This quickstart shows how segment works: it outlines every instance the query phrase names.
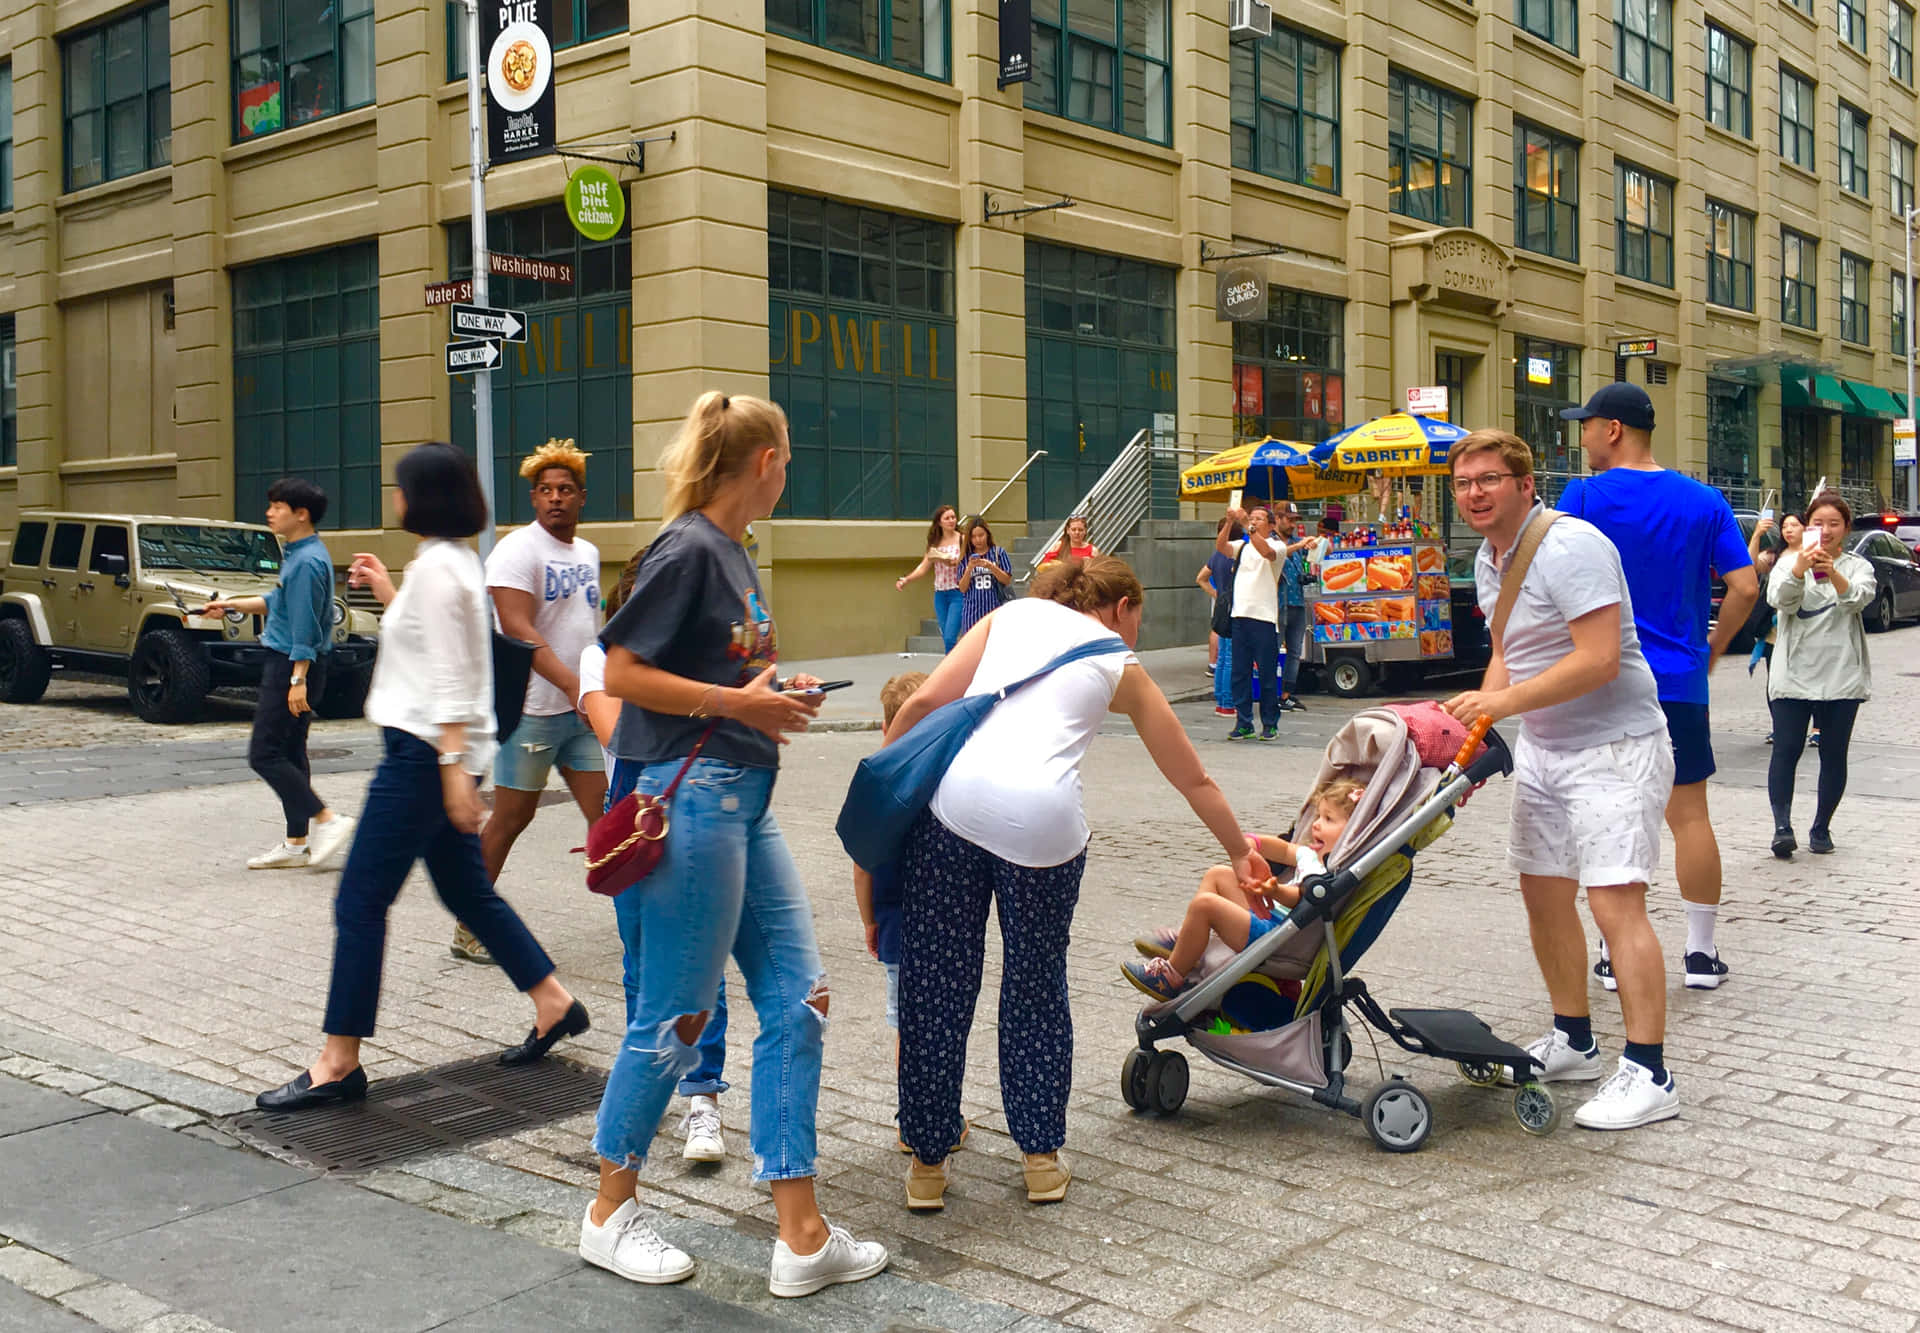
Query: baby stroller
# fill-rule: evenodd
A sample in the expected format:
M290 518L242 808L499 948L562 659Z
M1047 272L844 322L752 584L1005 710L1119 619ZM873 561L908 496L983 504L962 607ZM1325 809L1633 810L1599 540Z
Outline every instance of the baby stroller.
M1413 857L1449 830L1455 806L1485 779L1512 773L1511 753L1484 718L1470 733L1434 704L1370 708L1354 716L1331 741L1315 784L1337 776L1360 777L1366 784L1343 835L1327 855L1327 872L1307 877L1288 919L1237 954L1215 938L1193 974L1200 982L1175 998L1146 1006L1136 1018L1137 1048L1128 1053L1121 1073L1122 1094L1129 1107L1171 1115L1184 1103L1190 1081L1185 1056L1156 1046L1181 1037L1212 1061L1258 1082L1302 1094L1323 1106L1360 1118L1378 1147L1390 1152L1414 1152L1433 1127L1430 1102L1413 1084L1396 1075L1357 1101L1347 1094L1346 1071L1352 1055L1347 1012L1352 1011L1407 1051L1456 1062L1463 1077L1477 1086L1515 1083L1513 1110L1523 1130L1544 1135L1555 1127L1559 1113L1549 1089L1534 1077L1543 1067L1524 1050L1500 1039L1470 1011L1445 1009L1385 1010L1350 970L1383 929L1411 885ZM1304 830L1314 813L1305 809L1294 827Z

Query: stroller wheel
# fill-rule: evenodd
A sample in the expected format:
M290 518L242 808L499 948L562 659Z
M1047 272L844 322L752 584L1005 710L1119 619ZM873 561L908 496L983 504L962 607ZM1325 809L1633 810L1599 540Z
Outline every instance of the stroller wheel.
M1123 1099L1130 1108L1136 1111L1150 1110L1149 1089L1149 1066L1156 1054L1137 1047L1129 1051L1123 1062L1121 1077L1121 1090Z
M1362 1103L1361 1116L1371 1137L1382 1150L1394 1153L1414 1152L1423 1145L1431 1131L1432 1117L1429 1101L1412 1084L1396 1078L1375 1088Z
M1469 1083L1478 1087L1493 1086L1499 1082L1502 1070L1497 1066L1486 1062L1461 1061L1456 1064L1462 1077Z
M1525 1131L1538 1136L1550 1134L1559 1123L1559 1108L1550 1091L1538 1080L1530 1080L1515 1090L1513 1107L1516 1118Z
M1160 1114L1169 1115L1176 1113L1184 1103L1189 1087L1189 1066L1184 1056L1176 1052L1162 1051L1154 1054L1148 1065L1148 1085L1151 1108Z

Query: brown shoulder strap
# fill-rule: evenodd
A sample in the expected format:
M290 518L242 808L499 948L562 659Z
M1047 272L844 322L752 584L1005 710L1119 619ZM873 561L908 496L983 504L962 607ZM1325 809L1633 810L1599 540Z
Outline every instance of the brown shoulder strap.
M1534 556L1549 528L1563 515L1549 507L1532 519L1519 538L1512 560L1504 576L1492 619L1489 623L1492 646L1498 651L1503 643L1504 630Z

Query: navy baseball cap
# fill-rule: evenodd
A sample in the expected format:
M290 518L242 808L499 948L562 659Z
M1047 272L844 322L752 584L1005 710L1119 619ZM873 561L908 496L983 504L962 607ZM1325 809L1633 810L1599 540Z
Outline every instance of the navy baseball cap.
M1559 414L1563 420L1578 421L1593 418L1618 421L1626 427L1650 431L1655 427L1655 411L1650 399L1641 387L1625 382L1612 382L1604 385L1593 394L1584 406L1562 410Z

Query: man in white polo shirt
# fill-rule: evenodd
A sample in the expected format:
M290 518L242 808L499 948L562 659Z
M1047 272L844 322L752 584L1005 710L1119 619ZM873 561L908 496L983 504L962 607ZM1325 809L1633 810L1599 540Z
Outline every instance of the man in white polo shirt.
M1263 741L1276 739L1281 697L1278 661L1280 651L1279 626L1281 618L1279 580L1286 545L1275 534L1272 510L1258 505L1250 510L1230 509L1227 516L1234 521L1216 532L1216 552L1234 562L1235 573L1232 592L1231 683L1237 722L1227 739L1240 741L1255 736L1252 724L1254 676L1258 672ZM1246 533L1244 540L1229 537L1236 527Z
M1527 567L1504 628L1499 626L1483 685L1447 701L1448 711L1469 725L1478 716L1519 717L1508 859L1519 873L1533 945L1553 1005L1554 1030L1529 1047L1548 1081L1595 1080L1603 1073L1589 1015L1585 934L1576 899L1582 888L1613 959L1627 1040L1618 1069L1574 1116L1577 1124L1590 1129L1629 1129L1678 1115L1679 1097L1664 1062L1665 979L1660 945L1646 913L1646 888L1659 859L1660 828L1673 783L1674 760L1653 676L1641 652L1620 556L1608 538L1583 520L1561 515L1547 528ZM1531 523L1548 512L1535 495L1531 451L1525 442L1505 431L1479 430L1454 445L1449 458L1457 508L1483 540L1475 565L1478 601L1491 626L1517 549Z

